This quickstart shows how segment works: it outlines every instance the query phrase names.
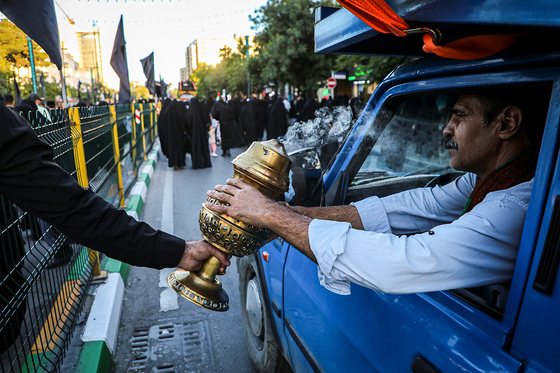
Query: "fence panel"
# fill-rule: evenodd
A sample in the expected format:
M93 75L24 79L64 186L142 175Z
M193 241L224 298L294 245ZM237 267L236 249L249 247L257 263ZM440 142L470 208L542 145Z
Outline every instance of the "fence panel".
M98 272L99 260L97 253L71 241L49 224L23 211L4 196L0 194L0 251L2 255L0 262L0 372L15 372L58 371L83 305L84 296L93 274ZM144 104L145 109L140 105L116 105L50 111L50 120L38 115L27 118L38 136L53 147L55 161L82 185L90 188L115 206L124 206L123 194L130 189L138 175L141 164L156 139L156 114L153 104ZM140 122L136 123L134 109L140 109Z

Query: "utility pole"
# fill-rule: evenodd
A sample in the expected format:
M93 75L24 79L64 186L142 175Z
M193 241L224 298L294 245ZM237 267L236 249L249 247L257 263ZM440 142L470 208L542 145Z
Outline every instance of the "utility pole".
M65 81L65 51L64 44L61 40L62 64L62 69L59 71L61 80L62 105L65 109L68 105L68 100L67 89ZM69 17L69 16L60 5L56 0L55 1L56 6L60 9L67 19L70 25L76 25L73 19Z
M33 89L33 93L37 94L37 81L35 67L35 62L34 58L33 47L31 38L27 37L29 54L30 64L31 73L32 77Z

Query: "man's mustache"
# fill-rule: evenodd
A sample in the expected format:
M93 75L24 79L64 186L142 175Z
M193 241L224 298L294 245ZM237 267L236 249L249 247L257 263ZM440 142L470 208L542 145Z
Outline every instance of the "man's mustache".
M457 144L453 138L449 137L450 138L445 138L443 141L443 145L445 149L458 149L458 145Z

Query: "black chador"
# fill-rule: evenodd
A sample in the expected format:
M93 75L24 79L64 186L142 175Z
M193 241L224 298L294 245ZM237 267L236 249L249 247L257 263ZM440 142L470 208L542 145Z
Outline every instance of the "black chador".
M288 126L288 114L281 98L276 98L272 104L267 118L266 125L267 139L275 139L286 134Z
M170 122L170 112L171 108L172 100L166 97L162 104L160 113L157 124L161 147L162 152L167 158L168 146L168 141Z
M240 115L240 126L245 138L247 144L251 144L252 142L261 140L263 135L265 118L265 109L259 102L257 99L252 99L242 108Z
M304 106L301 111L296 120L299 122L306 122L309 120L313 120L315 117L315 111L320 108L320 104L312 98L308 98Z
M186 153L190 153L190 132L188 128L188 111L184 102L179 101L175 101L171 104L170 119L170 123L168 137L168 148L167 150L168 166L176 169L185 167L186 163Z
M190 100L189 105L189 122L191 147L191 154L192 168L195 169L212 167L210 156L208 137L207 125L204 118L203 107L196 97Z
M219 121L220 125L221 138L222 156L230 156L230 148L243 147L245 144L241 131L237 125L232 110L228 108L226 104L218 100L214 105L211 112L213 118Z

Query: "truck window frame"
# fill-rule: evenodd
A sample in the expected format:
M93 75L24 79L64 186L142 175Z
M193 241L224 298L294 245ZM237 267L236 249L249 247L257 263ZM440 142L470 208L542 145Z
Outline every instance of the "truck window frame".
M349 162L345 171L350 182L344 204L351 202L351 184L382 132L393 116L386 113L394 112L406 99L415 95L433 94L435 92L452 92L468 88L506 86L531 86L542 85L551 92L548 109L550 111L552 95L557 88L555 83L550 78L541 80L536 77L527 76L527 81L523 82L507 79L500 81L500 77L508 73L498 73L485 76L486 80L483 84L479 78L469 82L467 77L462 77L461 84L454 84L453 87L434 89L429 89L433 82L427 81L420 83L405 83L401 86L388 89L383 95L378 103L380 107L368 129L368 134L364 136L355 154ZM437 293L445 293L452 298L454 302L459 302L462 308L472 307L500 323L503 319L510 301L506 298L505 306L501 308L490 305L470 289L455 289ZM542 125L543 129L549 120L549 116ZM392 94L395 90L403 92L396 94ZM495 79L488 79L494 74ZM453 78L442 78L443 81ZM516 276L517 270L512 276ZM440 294L436 298L441 299ZM434 88L439 85L435 83Z

